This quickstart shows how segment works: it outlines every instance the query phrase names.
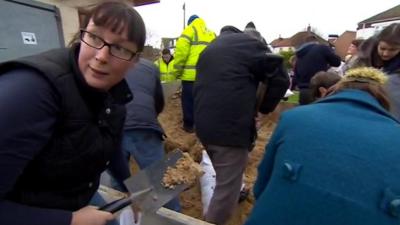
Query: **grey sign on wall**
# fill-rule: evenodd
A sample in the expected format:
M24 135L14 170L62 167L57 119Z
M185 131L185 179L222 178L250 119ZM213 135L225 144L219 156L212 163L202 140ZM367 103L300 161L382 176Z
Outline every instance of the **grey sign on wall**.
M0 0L0 62L45 51L54 48L64 47L64 42L60 18L59 10L54 6L30 0Z

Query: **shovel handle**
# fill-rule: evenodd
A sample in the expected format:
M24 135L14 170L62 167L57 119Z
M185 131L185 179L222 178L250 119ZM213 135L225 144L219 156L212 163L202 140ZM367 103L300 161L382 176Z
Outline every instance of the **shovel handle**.
M130 205L132 200L128 197L124 197L124 198L119 199L106 204L100 207L99 210L106 211L112 213L114 213L124 208L129 205Z
M153 190L153 189L154 188L151 187L135 192L128 197L124 197L111 202L99 208L99 210L108 211L106 212L114 213L122 209L131 204L133 200L143 195L144 195Z

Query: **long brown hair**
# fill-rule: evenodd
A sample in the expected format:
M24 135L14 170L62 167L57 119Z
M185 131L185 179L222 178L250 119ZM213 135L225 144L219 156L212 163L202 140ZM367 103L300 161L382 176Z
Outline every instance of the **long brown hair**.
M383 62L379 55L377 50L379 42L383 41L389 44L400 46L400 23L394 23L384 28L381 32L376 35L369 38L361 43L359 47L358 54L358 59L356 63L355 62L355 67L364 66L371 66L377 68L381 67L383 64Z
M377 40L379 41L383 41L389 44L393 45L400 46L400 23L394 23L384 28L377 36Z

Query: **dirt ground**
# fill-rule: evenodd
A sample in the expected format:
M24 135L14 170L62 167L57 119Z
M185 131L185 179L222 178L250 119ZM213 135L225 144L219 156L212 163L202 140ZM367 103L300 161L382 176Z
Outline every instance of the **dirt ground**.
M203 148L194 134L188 134L181 129L182 125L181 119L182 117L181 110L180 99L176 94L168 100L163 112L159 115L159 120L165 130L167 137L165 144L166 150L170 151L178 148L189 153L197 162L201 162L201 153ZM265 145L268 141L272 132L275 127L275 123L281 110L287 108L287 106L279 106L275 112L271 114L262 121L262 125L259 131L259 136L254 149L249 156L249 161L245 173L245 182L247 187L252 188L254 184L257 174L257 167L264 153ZM200 187L199 182L193 187L180 195L181 204L183 209L182 213L202 220L202 208ZM252 194L250 194L249 198L239 204L231 219L228 223L228 225L236 225L243 224L245 221L252 208L254 201Z

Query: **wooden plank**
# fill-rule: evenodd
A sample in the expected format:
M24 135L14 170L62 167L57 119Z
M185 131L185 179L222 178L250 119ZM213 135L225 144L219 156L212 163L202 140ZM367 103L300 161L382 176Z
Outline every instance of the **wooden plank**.
M181 224L194 225L211 225L213 224L194 218L189 216L166 208L161 207L157 212L157 215L166 219L167 220L173 221ZM107 202L112 201L120 198L125 196L127 195L123 193L116 190L103 185L100 185L98 192L104 197Z
M195 218L166 208L160 208L157 212L157 214L161 216L170 220L172 220L179 223L191 225L212 225L212 224Z

